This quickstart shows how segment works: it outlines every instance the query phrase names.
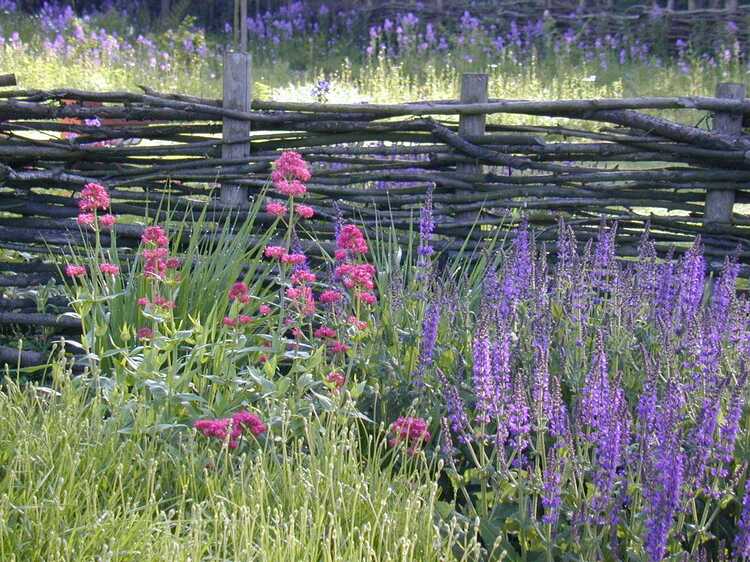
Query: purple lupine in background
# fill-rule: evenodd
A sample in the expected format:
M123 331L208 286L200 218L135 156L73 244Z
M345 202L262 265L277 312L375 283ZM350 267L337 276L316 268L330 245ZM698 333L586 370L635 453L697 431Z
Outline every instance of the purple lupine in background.
M605 224L601 224L598 234L594 251L592 267L592 288L600 290L607 290L610 288L609 279L615 264L615 243L617 228L616 222L609 227Z
M721 326L728 326L726 321L735 298L737 277L739 276L740 267L736 260L727 259L724 266L722 273L715 285L712 297L711 308L711 315L714 322Z
M430 258L434 252L432 244L432 238L435 227L433 217L433 205L432 201L434 185L430 184L427 191L424 203L420 211L419 235L418 258L418 267L427 267L430 262Z
M473 371L473 383L476 400L476 422L486 425L496 413L496 397L497 393L492 375L492 363L489 338L486 325L481 325L474 336L472 349Z
M507 415L506 419L507 432L509 439L509 445L514 456L513 463L514 466L524 466L526 461L525 455L525 451L529 444L528 437L531 426L531 422L527 397L525 390L525 379L519 374L516 375L513 385L513 393L512 398L507 407Z
M471 432L469 420L466 411L465 405L460 395L457 387L449 382L443 373L437 368L438 380L442 387L444 400L446 405L447 419L450 430L457 436L459 443L466 444L471 441Z
M737 559L744 558L750 558L750 479L747 479L745 483L741 514L738 524L738 530L733 545L734 553Z
M544 430L552 417L553 413L553 407L550 389L549 358L549 338L545 335L537 338L534 344L534 363L532 397L534 406L534 425L536 430Z
M548 452L546 461L547 463L543 473L543 484L541 498L544 514L542 520L545 524L556 525L559 516L561 501L562 464L557 447L552 447Z
M420 344L420 350L418 358L418 364L414 376L414 384L418 387L422 387L424 383L424 376L427 370L432 364L434 351L437 339L443 303L441 297L436 297L427 303L422 324L422 336Z
M703 257L700 237L698 237L691 248L683 257L681 261L681 265L678 284L679 290L678 296L679 310L683 324L684 325L694 318L702 301L705 281L705 261Z
M651 562L658 562L663 559L666 549L669 533L672 527L674 517L680 507L680 491L682 486L685 460L678 443L673 441L666 443L657 443L649 449L644 469L643 482L643 490L645 509L645 524L646 528L645 549Z

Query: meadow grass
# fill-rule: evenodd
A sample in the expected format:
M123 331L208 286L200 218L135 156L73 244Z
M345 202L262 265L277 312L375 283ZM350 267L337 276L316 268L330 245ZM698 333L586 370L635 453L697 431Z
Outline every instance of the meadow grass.
M287 561L320 560L424 561L453 559L452 549L459 544L457 527L445 527L440 537L434 519L439 490L420 459L398 464L379 440L331 420L310 419L303 438L290 440L282 422L271 438L240 455L189 431L153 432L151 413L134 401L124 408L115 396L82 392L68 377L62 364L54 366L55 388L23 387L10 383L0 392L0 421L5 429L0 439L0 518L0 559L8 562L114 560L160 561L239 560ZM128 418L128 431L121 430L124 416ZM469 548L462 559L473 559Z

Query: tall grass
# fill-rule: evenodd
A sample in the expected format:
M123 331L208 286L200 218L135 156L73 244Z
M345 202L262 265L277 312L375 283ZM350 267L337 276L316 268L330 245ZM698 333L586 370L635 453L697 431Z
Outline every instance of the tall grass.
M0 421L4 429L0 438L0 559L8 562L109 560L146 562L215 560L306 561L372 560L417 561L454 559L453 552L465 552L457 559L474 560L476 545L461 546L458 527L445 527L440 537L434 520L438 497L437 486L419 460L398 464L378 439L360 439L356 428L339 425L335 419L311 419L302 438L288 440L283 423L263 445L240 456L189 431L152 433L149 410L137 406L126 411L98 395L89 397L71 382L60 363L54 367L55 388L20 388L10 382L0 394ZM119 431L124 416L132 416L132 428L126 435Z

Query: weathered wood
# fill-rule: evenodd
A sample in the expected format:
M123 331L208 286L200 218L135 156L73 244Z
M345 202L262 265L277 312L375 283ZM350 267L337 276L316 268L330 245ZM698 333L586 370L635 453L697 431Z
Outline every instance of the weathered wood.
M712 190L707 192L705 206L705 223L708 228L717 223L731 223L735 198L735 190ZM713 121L713 130L726 137L739 137L742 132L742 115L730 113L715 113ZM722 83L717 86L716 97L740 100L744 100L746 95L746 88L744 84Z
M250 109L251 91L251 57L249 53L243 52L229 52L224 55L224 72L223 76L224 108L248 113ZM237 143L222 145L222 159L237 160L250 157L250 122L237 120L225 117L223 121L222 140L226 143ZM235 183L226 182L221 185L221 199L222 203L242 208L248 206L248 197L247 190Z
M14 74L5 74L0 76L0 87L8 87L17 85L16 78Z

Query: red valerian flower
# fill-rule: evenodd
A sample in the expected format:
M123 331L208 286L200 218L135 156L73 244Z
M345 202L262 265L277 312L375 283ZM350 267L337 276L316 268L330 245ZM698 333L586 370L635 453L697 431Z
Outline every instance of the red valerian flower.
M143 340L145 340L153 338L154 334L153 330L147 327L142 327L137 331L137 335L138 339Z
M368 247L362 231L355 225L351 224L346 224L340 230L336 241L338 250L347 250L355 254L363 254L367 253Z
M79 207L81 211L88 212L109 208L110 204L110 197L105 187L99 184L93 183L87 183L81 191L81 197L79 201Z
M341 373L336 371L332 371L326 376L326 381L330 383L334 386L337 391L346 384L346 377Z
M427 422L423 418L415 417L404 417L402 416L392 423L389 430L391 436L388 441L390 446L394 447L400 444L405 444L409 446L408 451L411 454L416 453L419 448L431 440L431 435L427 428Z
M333 290L325 290L320 294L319 301L324 304L331 304L340 302L344 296L340 292Z
M270 245L265 248L264 252L264 256L275 259L280 259L287 255L287 249L281 246L272 246Z
M73 278L84 276L86 274L86 270L85 266L72 264L65 265L64 271L66 276Z
M277 202L268 202L266 206L266 212L272 215L277 217L281 217L285 216L288 212L287 206L281 203Z
M103 274L108 274L114 277L120 274L120 267L115 264L105 262L98 265L100 270Z
M245 282L237 282L232 285L229 291L228 296L230 301L238 300L243 303L249 302L248 288Z
M295 206L294 210L296 214L305 219L309 219L313 217L315 212L313 207L307 205L299 204Z

